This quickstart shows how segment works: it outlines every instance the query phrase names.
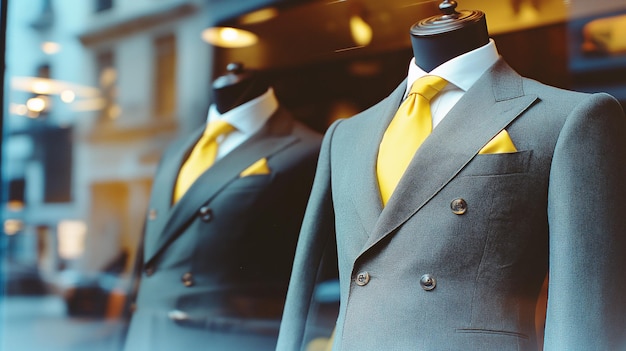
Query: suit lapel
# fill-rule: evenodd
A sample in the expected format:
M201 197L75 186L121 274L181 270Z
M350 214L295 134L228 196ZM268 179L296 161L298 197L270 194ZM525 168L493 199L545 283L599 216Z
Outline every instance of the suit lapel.
M153 245L146 246L145 261L147 263L154 259L167 245L183 232L184 228L197 216L198 209L210 201L231 182L237 179L242 171L260 158L268 157L298 140L295 136L289 134L293 127L293 121L285 110L279 109L270 119L262 129L248 140L217 162L199 177L180 200L171 208L163 225L163 229Z
M164 160L163 164L159 166L159 172L154 183L153 190L157 190L163 196L159 196L159 201L162 201L163 206L170 207L174 190L175 183L177 179L180 167L191 151L191 150L203 133L203 129L200 128L189 138L180 143L179 147L174 147L168 156L163 158Z
M198 131L194 132L190 137L178 142L170 147L163 156L154 179L152 187L152 197L150 203L150 211L156 211L159 215L149 219L146 226L150 230L144 230L144 249L143 256L145 257L147 253L155 251L158 239L163 228L171 216L171 204L173 191L180 167L192 148L200 137L203 131L200 127Z
M488 72L483 75L453 108L417 151L406 172L379 218L362 252L366 250L405 222L418 211L462 170L473 158L485 144L507 126L536 101L537 97L523 94L522 78L509 67L504 61L500 59Z
M353 134L358 136L354 142L354 150L358 151L354 153L347 170L354 176L350 178L352 200L366 232L369 236L383 208L376 174L376 168L378 149L380 142L387 127L401 102L406 85L405 80L385 99L371 108L363 117L363 123L359 124L361 129ZM373 130L376 134L372 135Z

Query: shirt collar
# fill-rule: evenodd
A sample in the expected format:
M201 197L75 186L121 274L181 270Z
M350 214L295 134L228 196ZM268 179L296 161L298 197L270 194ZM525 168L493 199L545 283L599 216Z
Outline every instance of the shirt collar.
M462 90L466 91L479 79L482 74L498 60L499 56L494 40L490 39L488 43L476 49L456 57L442 64L434 69L430 72L426 72L416 65L414 57L410 62L408 71L406 96L412 85L417 79L425 75L438 75Z
M278 101L271 86L265 93L220 115L215 105L210 105L207 121L224 120L236 128L240 132L247 135L251 135L258 131L274 113L278 108Z

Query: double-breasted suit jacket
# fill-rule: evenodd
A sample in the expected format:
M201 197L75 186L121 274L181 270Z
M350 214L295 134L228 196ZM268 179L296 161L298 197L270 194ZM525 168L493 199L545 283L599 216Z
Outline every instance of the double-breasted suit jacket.
M179 168L201 134L202 129L188 139L172 144L164 154L154 181L143 241L142 274L125 350L265 350L274 348L300 225L312 183L322 137L293 119L284 109L279 108L258 132L203 173L176 204L172 205L172 195ZM241 176L242 171L261 160L266 163L263 171Z
M469 89L417 151L386 207L382 207L376 177L376 159L380 140L401 101L406 81L382 102L352 118L334 123L325 135L313 189L300 236L277 349L281 351L299 350L306 334L306 323L317 266L325 246L336 240L340 283L340 305L333 350L402 350L535 350L539 348L535 328L535 311L542 284L549 271L549 284L544 350L626 350L626 220L620 204L626 197L626 120L618 101L605 94L584 94L561 90L521 77L500 59ZM518 151L498 154L478 154L481 149L503 130L507 130Z

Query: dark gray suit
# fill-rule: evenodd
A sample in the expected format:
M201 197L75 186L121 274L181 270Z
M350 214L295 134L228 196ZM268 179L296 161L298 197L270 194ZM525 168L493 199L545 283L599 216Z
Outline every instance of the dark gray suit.
M341 292L341 302L333 350L379 351L436 350L536 350L539 342L535 332L535 307L544 277L549 272L549 295L545 332L545 350L626 350L626 219L620 204L626 197L626 120L618 102L606 94L583 94L556 89L519 76L501 59L476 82L420 147L386 207L382 209L375 171L379 143L402 98L406 82L380 103L353 118L337 122L327 131L322 147L316 177L300 237L277 349L281 351L299 350L303 341L315 274L325 245L336 239ZM478 154L483 145L505 128L519 151L505 154Z
M174 144L164 154L154 181L148 216L144 234L142 276L126 345L128 351L151 350L269 350L274 348L299 229L314 175L321 136L292 119L286 111L280 108L260 131L216 163L199 178L175 205L171 205L173 189L180 166L201 134L201 129L190 138ZM271 174L238 176L245 169L261 158L266 158Z

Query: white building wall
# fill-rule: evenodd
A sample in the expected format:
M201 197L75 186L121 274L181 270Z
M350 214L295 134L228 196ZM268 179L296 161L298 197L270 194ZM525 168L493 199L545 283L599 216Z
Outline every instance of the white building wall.
M83 221L87 227L85 253L71 267L86 272L102 269L122 248L134 257L149 195L149 186L161 152L175 137L186 134L205 119L210 96L211 49L201 38L201 32L209 21L206 1L198 0L149 0L115 1L112 9L96 14L94 10L95 2L84 0L52 0L54 21L51 27L42 32L29 27L40 16L42 0L11 1L7 34L7 79L17 76L34 76L38 65L50 63L53 79L88 88L71 103L63 103L58 96L52 96L52 110L46 122L58 126L72 126L74 130L72 202L63 204L43 204L43 171L39 160L30 160L36 141L25 137L4 138L4 151L12 156L2 158L11 162L4 173L14 177L24 174L27 179L27 206L17 213L5 212L5 217L21 216L26 224L24 234L32 238L36 226L47 225L54 233L60 220ZM174 120L163 124L152 117L154 74L154 38L167 33L174 33L177 41L177 110ZM119 118L104 126L98 112L80 107L98 85L96 54L103 49L112 49L117 73L117 102L122 110ZM128 34L103 40L93 45L85 46L80 39L87 33L106 30L120 23L156 13L182 4L195 5L195 13ZM121 188L124 198L95 198L92 189L99 186ZM9 131L27 127L32 121L14 114L5 117L5 130ZM6 102L23 104L31 93L10 90ZM42 41L58 42L61 51L49 56L39 48ZM123 213L113 210L117 207L128 209ZM120 201L112 205L102 201Z

